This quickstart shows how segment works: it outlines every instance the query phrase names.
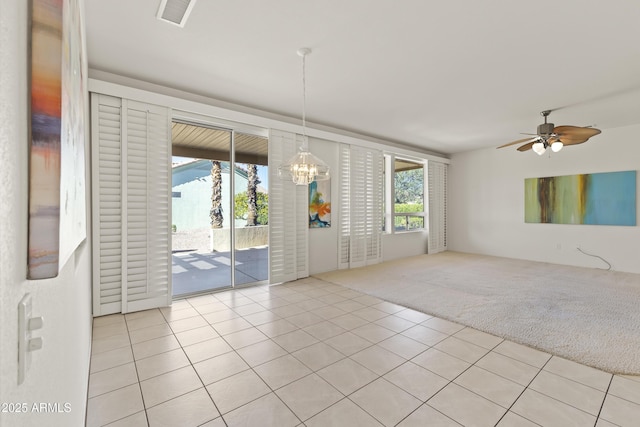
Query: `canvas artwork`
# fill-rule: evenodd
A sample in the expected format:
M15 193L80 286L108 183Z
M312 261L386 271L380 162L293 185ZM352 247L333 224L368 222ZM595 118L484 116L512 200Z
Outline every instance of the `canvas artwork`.
M59 267L63 267L80 243L86 239L86 194L85 171L85 137L86 119L88 112L87 65L85 43L79 0L66 0L63 19L63 36L62 87L61 158L60 193L60 226Z
M79 243L86 238L86 215L84 134L86 103L86 67L79 7L76 0L32 0L31 66L31 131L29 169L29 198L28 279L39 279L55 277Z
M331 226L331 180L325 180L323 181L315 181L309 184L309 228L325 228Z
M535 223L576 224L636 226L636 171L614 172L525 179L525 223Z

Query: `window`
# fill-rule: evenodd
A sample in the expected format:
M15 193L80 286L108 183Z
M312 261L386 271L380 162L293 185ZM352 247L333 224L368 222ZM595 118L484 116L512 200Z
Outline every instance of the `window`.
M385 230L391 233L425 229L425 186L424 165L418 162L399 158L391 155L386 158L385 166L386 166L385 176L387 191L385 191Z

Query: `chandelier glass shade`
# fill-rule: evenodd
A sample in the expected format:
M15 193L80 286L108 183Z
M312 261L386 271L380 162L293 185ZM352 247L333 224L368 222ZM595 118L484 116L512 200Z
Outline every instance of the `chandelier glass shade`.
M303 135L303 142L297 154L281 165L278 169L278 174L281 179L290 179L297 185L307 185L315 181L326 180L330 178L328 165L316 156L311 153L308 148L308 139L306 133L306 68L306 56L312 51L307 48L302 48L297 51L298 55L302 57L302 69L303 103L302 119Z
M320 159L308 151L302 149L298 153L278 168L278 175L284 179L291 179L297 185L307 185L315 181L325 180L329 179L329 167Z

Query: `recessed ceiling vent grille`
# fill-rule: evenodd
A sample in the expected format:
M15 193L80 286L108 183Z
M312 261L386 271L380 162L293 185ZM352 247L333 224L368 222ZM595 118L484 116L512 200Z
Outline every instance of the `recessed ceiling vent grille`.
M197 0L162 0L156 17L160 20L182 27L184 26Z

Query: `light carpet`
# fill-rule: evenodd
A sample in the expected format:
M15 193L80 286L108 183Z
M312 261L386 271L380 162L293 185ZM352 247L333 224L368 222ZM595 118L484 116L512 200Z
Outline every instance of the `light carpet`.
M640 371L640 274L625 273L447 251L437 254L417 256L361 268L319 274L314 277L359 291L391 302L465 325L587 365L613 373L639 375Z

